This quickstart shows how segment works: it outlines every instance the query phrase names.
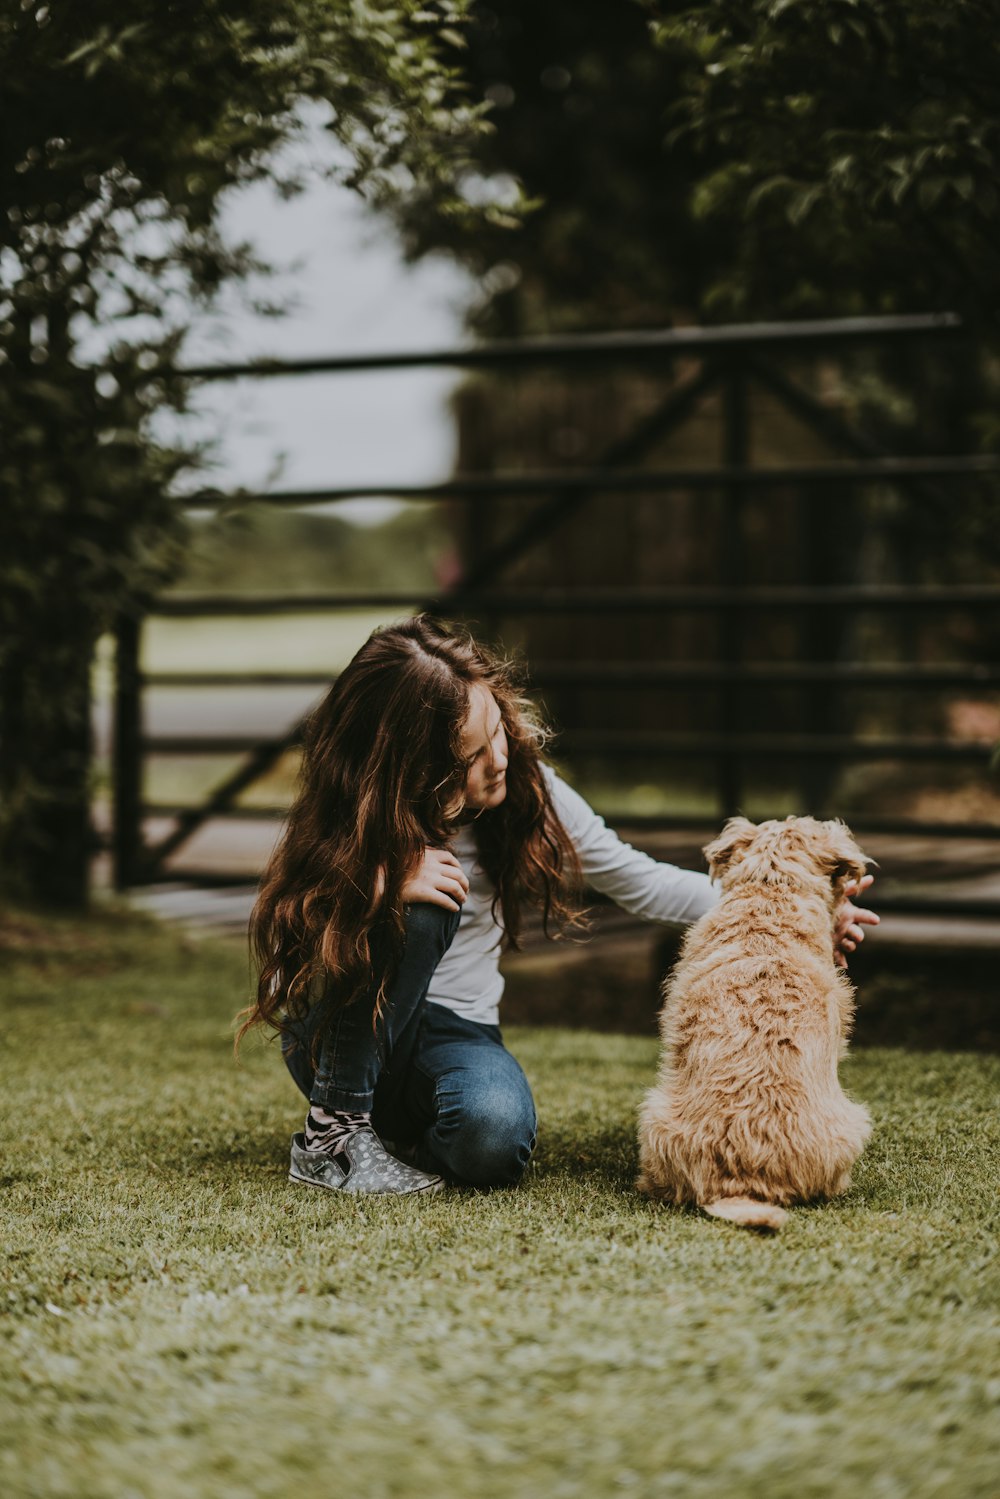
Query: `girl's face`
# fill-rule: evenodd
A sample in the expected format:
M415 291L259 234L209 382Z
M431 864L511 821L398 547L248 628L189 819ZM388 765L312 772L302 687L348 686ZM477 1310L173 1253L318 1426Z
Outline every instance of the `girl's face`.
M483 810L499 806L506 797L507 740L500 709L491 691L483 684L475 684L470 691L469 710L462 729L462 747L467 767L465 803L468 808Z

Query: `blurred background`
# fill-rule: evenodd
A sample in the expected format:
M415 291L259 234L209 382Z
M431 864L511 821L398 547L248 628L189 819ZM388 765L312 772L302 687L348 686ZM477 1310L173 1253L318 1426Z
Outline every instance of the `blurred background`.
M125 30L113 4L55 38L46 7L27 7L15 57L26 115L8 149L2 372L11 433L2 688L8 881L45 902L80 903L92 881L193 919L240 925L294 789L302 718L374 626L427 606L519 654L557 735L553 754L566 775L627 836L661 856L699 865L699 848L728 813L842 815L882 864L879 897L902 944L943 929L965 950L990 948L1000 915L998 438L996 100L973 14L759 7L556 2L539 15L520 0L395 14L379 30L317 3L296 16L300 50L281 48L285 17L245 6L243 40L208 33L192 51L149 7ZM35 88L66 127L33 134ZM42 56L48 40L62 55L58 97ZM101 92L88 137L68 129Z

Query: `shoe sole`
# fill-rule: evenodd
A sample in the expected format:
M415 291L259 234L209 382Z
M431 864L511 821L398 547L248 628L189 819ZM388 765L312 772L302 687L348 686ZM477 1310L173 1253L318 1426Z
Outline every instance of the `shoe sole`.
M439 1179L424 1186L413 1188L406 1192L355 1193L347 1192L341 1187L331 1187L317 1180L300 1176L290 1172L288 1176L289 1181L296 1184L305 1185L321 1190L336 1192L341 1192L345 1195L354 1196L376 1195L389 1196L402 1196L433 1195L442 1190L446 1184L443 1179Z

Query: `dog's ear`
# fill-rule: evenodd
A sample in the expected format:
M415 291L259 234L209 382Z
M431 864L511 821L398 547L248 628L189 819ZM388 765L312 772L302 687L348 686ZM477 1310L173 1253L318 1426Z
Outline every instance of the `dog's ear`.
M744 853L753 841L758 831L757 826L745 817L737 816L728 820L718 838L703 847L703 854L708 862L710 877L714 879L723 873L737 859Z
M837 820L822 823L824 835L820 850L823 868L828 873L834 886L842 885L851 880L860 880L866 872L868 864L875 861L868 860L855 841L850 831L843 822Z

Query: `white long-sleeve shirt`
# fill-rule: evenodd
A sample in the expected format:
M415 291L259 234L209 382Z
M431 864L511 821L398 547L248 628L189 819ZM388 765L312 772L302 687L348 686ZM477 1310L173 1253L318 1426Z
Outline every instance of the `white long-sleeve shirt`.
M718 895L707 875L656 861L621 840L594 810L549 767L544 768L553 804L575 847L586 883L629 912L652 922L689 924L715 905ZM472 824L462 827L451 845L471 884L453 942L436 969L426 998L477 1022L496 1025L505 981L498 968L503 930L492 910L495 888L480 863Z

